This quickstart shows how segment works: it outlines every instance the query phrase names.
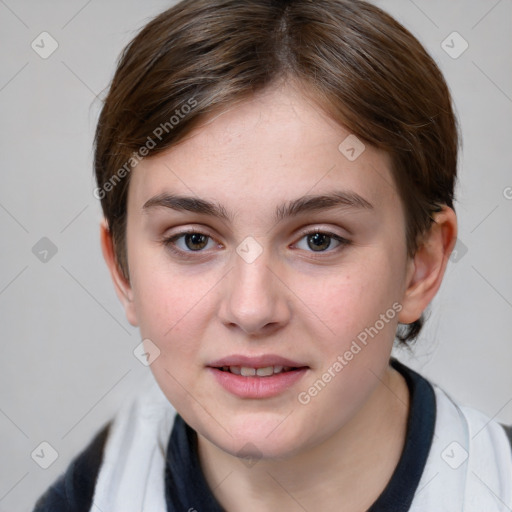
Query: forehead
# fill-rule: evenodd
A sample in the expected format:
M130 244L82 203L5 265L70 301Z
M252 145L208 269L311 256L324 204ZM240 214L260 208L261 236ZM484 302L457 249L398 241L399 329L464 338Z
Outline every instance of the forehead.
M307 195L323 194L333 190L344 190L358 194L379 209L395 204L398 196L390 170L390 159L386 153L359 140L345 128L330 118L311 100L293 86L280 86L263 92L244 102L230 107L208 118L188 137L172 148L140 162L132 172L129 195L129 208L140 209L149 198L165 192L198 197L216 201L222 204L238 203L238 208L256 206L261 210L267 203L270 209L284 200Z

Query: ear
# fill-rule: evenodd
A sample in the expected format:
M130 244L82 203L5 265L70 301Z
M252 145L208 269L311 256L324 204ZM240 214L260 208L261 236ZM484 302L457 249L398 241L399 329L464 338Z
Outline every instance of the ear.
M102 253L110 273L116 293L124 308L126 316L130 324L134 326L138 326L138 322L133 297L133 292L130 283L124 276L119 267L115 254L112 236L105 219L104 218L100 224L100 233Z
M457 231L457 222L454 210L445 205L442 210L433 216L434 220L429 231L424 235L416 253L410 260L407 275L406 290L402 302L403 308L400 312L398 319L400 323L409 324L419 319L422 313L434 297L440 287L445 272L449 257L456 243Z

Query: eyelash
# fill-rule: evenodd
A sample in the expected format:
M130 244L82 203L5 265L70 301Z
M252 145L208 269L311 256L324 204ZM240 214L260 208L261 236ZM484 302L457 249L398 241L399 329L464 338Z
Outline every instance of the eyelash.
M194 251L185 251L176 248L175 242L180 238L188 234L197 234L206 236L208 239L213 240L213 237L207 234L194 229L190 229L173 235L162 240L162 243L172 252L181 258L185 259L198 258L193 254L199 254L205 251L202 250ZM320 251L306 251L312 253L314 259L323 256L315 256L315 254L330 254L335 253L347 246L351 244L351 241L332 232L325 230L316 229L301 232L299 241L305 237L317 234L322 234L338 242L340 245L336 248L332 250Z

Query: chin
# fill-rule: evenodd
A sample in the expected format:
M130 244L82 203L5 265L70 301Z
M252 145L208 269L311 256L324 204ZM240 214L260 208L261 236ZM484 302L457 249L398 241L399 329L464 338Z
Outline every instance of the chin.
M231 421L225 431L221 428L211 431L211 422L205 425L206 429L200 429L201 434L217 447L227 453L240 458L253 460L262 459L284 459L295 455L304 448L308 441L305 428L296 421L292 424L288 423L285 415L279 415L278 419L274 416L266 421L259 419L254 420L254 415L250 415L239 422Z

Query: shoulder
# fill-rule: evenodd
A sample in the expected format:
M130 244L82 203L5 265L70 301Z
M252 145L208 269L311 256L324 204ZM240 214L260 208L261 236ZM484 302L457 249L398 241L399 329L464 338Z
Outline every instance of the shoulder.
M85 449L73 459L66 471L39 499L36 504L33 512L85 512L90 509L96 481L102 461L105 443L112 423L108 422L98 431Z
M443 433L448 432L470 455L472 450L482 457L486 454L493 455L493 460L497 465L499 461L508 468L507 474L512 475L512 427L499 423L496 419L473 407L460 403L447 393L448 392L433 383L436 395L438 422L438 430Z

